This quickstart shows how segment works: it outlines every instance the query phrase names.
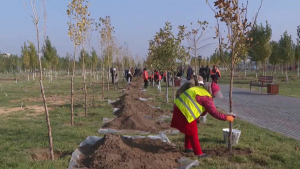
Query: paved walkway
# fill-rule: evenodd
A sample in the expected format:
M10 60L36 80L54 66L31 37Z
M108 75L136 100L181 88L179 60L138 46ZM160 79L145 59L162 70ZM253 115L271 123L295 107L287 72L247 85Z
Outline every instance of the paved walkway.
M264 128L281 133L287 136L295 139L300 141L300 98L295 98L277 95L262 94L252 91L250 94L250 90L238 88L233 88L233 112L237 114L237 117L249 122L257 125ZM224 98L214 100L216 106L229 112L229 86L221 85L220 86Z

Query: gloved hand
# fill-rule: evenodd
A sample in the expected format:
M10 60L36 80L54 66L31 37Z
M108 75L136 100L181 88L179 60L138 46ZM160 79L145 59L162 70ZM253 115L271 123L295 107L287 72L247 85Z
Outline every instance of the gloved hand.
M200 122L200 118L199 116L196 120L197 124L201 123Z
M234 121L234 117L232 116L227 116L226 122L227 121L233 122Z

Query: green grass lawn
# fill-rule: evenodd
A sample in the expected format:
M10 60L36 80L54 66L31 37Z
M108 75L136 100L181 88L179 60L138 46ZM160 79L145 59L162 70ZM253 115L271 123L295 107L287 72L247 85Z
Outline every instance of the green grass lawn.
M95 107L92 107L92 93L91 86L88 85L89 96L88 101L89 106L88 111L88 117L84 117L84 91L80 89L83 87L82 78L79 74L75 81L75 100L77 100L74 111L75 115L74 121L76 126L70 126L70 77L60 77L56 80L54 79L49 85L48 78L44 79L45 92L47 97L53 136L54 151L63 153L64 157L54 161L44 161L36 162L32 160L33 153L40 149L48 148L47 126L41 100L38 80L26 82L27 78L17 84L11 81L1 82L0 103L1 112L0 117L0 169L12 168L27 169L32 168L36 169L51 168L55 169L62 168L67 168L71 154L87 136L99 136L97 131L102 125L102 121L103 117L113 117L112 113L113 109L107 102L108 99L101 100L102 87L98 84L95 88ZM119 90L111 91L109 99L115 99L119 96ZM24 109L13 112L6 113L5 109L15 109L21 106L22 102ZM41 109L40 113L33 110L35 107ZM88 82L92 82L88 76Z
M282 95L300 98L300 77L298 77L295 71L291 72L288 73L289 77L289 84L286 84L286 79L284 73L283 76L281 71L276 74L271 75L269 71L266 76L274 76L275 82L275 83L279 84L279 94ZM250 81L254 81L257 80L256 76L255 71L246 73L248 74L247 75L246 77L245 74L242 70L241 72L235 72L234 77L234 87L244 88L246 89L250 89L249 85ZM222 78L217 82L220 84L229 85L230 83L230 76L229 72L222 72ZM257 90L258 92L258 87L252 87L253 90ZM258 76L262 76L262 72L258 72ZM267 88L263 88L263 92L267 92Z
M92 92L90 84L91 78L87 78L88 84L88 117L84 117L84 94L82 81L82 77L78 75L75 80L75 126L70 126L70 77L65 75L49 83L47 78L44 79L45 90L48 103L53 134L53 138L54 150L63 154L62 158L53 161L33 161L32 158L34 152L48 148L47 128L41 102L39 86L38 80L28 82L25 74L17 84L13 81L0 81L0 88L0 167L4 169L14 168L21 169L63 169L67 168L72 153L87 136L100 136L97 131L102 125L102 121L103 117L113 117L112 113L113 109L107 102L108 99L113 100L122 95L119 90L113 91L111 87L110 96L105 95L105 100L101 99L102 86L98 85L95 88L95 107L92 107ZM236 119L233 126L239 126L239 128L242 132L239 143L235 148L248 153L237 154L230 156L224 156L205 159L201 159L199 168L296 168L300 168L300 151L296 151L295 147L300 146L300 142L294 140L273 132L255 126L240 120ZM199 137L203 150L211 149L220 150L227 148L223 142L222 129L228 127L228 122L219 121L214 119L208 115L208 124L199 126ZM173 105L172 102L172 91L170 87L169 92L169 99L170 103L165 104L165 89L163 83L161 95L156 88L149 87L147 90L148 95L154 99L150 102L161 107L165 110L171 110ZM176 145L183 149L184 139L183 134L168 136ZM24 109L17 109L22 105Z

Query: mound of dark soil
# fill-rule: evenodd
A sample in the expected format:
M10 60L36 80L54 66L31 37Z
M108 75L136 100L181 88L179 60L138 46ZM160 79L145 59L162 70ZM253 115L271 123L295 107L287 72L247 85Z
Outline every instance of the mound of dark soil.
M86 146L81 148L81 150L84 154L78 162L81 165L78 167L85 167L91 169L105 168L106 169L140 169L157 168L164 169L177 168L181 166L177 161L182 155L180 151L171 145L164 142L160 140L152 140L148 138L142 139L135 139L135 140L116 135L107 134L100 140L92 146Z
M126 91L127 93L120 97L119 100L113 103L112 104L114 108L118 108L120 109L113 113L118 117L113 120L103 125L103 128L108 128L120 130L136 130L150 132L155 132L162 131L170 129L169 124L161 122L156 122L157 118L168 113L156 108L153 108L144 101L139 100L139 97L142 92L138 90L131 91ZM126 86L132 87L136 87L136 84L133 82Z
M153 118L161 116L165 114L168 114L168 112L155 108L153 108L144 101L142 101L136 98L136 99L132 97L132 96L128 94L123 94L125 95L121 96L119 100L113 103L112 104L114 108L119 108L119 110L114 113L115 115L120 116L123 114L136 114L145 115L149 116Z
M134 130L155 132L162 131L170 129L169 124L168 124L161 122L156 122L148 117L147 116L136 113L132 114L124 114L107 123L103 125L103 128L108 128L120 130Z

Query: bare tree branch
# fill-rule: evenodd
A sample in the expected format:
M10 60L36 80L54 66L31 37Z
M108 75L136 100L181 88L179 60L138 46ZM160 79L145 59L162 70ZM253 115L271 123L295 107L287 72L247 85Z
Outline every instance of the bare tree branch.
M24 0L23 0L23 4L26 10L30 16L33 20L34 22L34 18L32 14L30 13Z

